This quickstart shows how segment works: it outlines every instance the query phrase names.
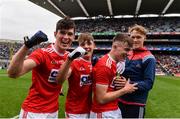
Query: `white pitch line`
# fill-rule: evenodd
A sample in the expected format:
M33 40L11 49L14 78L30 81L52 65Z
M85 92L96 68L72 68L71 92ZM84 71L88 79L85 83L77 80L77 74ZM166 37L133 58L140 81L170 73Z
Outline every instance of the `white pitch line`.
M20 116L18 115L15 116L9 119L16 119Z

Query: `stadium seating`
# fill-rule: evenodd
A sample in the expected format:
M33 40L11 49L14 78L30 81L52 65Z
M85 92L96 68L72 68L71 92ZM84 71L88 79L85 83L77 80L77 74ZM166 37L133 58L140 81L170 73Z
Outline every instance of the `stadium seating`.
M166 17L166 18L157 17L155 18L127 18L119 19L115 18L109 19L96 19L80 20L76 20L77 29L76 31L77 33L84 32L101 32L99 33L106 32L127 32L129 27L135 24L139 24L144 26L150 30L148 31L153 33L156 32L180 32L180 18L176 17L172 18L171 16L170 18ZM157 74L162 75L167 74L171 74L173 75L180 74L180 55L168 54L167 54L162 51L167 51L167 52L171 51L179 54L180 50L180 46L177 42L176 44L171 43L171 44L166 43L165 45L163 42L162 44L160 40L158 44L149 42L144 45L150 50L151 50L157 59L156 75ZM21 43L1 42L1 39L0 42L0 68L7 68L9 61L11 58L23 44ZM95 40L96 44L96 48L94 52L94 54L100 57L111 49L111 39L97 39ZM40 47L44 47L50 43L44 43L40 45L32 48L31 48L28 54L32 52L33 50L38 48ZM72 48L71 50L77 47L78 45L77 41L73 43ZM174 42L172 41L177 41L179 42L180 39L165 39ZM157 51L158 52L153 52L153 51Z
M95 19L81 20L77 20L76 22L77 28L77 32L127 32L129 27L135 24L137 24L145 26L148 30L148 31L153 33L154 32L180 32L180 18L175 18L177 17L171 18L173 17L167 18L155 17L153 18L132 18L116 19L118 18L110 19Z

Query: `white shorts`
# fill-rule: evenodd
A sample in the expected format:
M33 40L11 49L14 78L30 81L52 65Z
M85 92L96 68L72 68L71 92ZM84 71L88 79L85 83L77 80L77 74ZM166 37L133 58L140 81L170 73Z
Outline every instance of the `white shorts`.
M109 111L98 113L92 112L91 110L90 114L90 118L95 118L99 119L100 118L107 119L111 118L112 119L122 119L122 117L120 109L116 109L118 110Z
M37 119L35 118L40 119L48 119L53 118L54 119L58 119L58 111L51 113L36 113L24 111L22 108L19 115L19 119L33 119L31 118Z
M80 114L76 114L66 113L65 111L65 116L66 118L75 119L85 119L89 118L90 114L88 113Z

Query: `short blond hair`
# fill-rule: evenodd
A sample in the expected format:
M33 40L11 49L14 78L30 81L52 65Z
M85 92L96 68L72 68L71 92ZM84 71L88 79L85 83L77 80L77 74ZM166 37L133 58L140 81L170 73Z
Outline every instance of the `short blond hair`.
M129 28L129 33L133 32L134 30L140 33L141 34L146 36L147 32L147 29L144 27L140 25L135 24L135 25Z
M93 41L94 43L94 39L93 36L89 33L81 33L78 38L78 43L81 44L85 42L86 41Z

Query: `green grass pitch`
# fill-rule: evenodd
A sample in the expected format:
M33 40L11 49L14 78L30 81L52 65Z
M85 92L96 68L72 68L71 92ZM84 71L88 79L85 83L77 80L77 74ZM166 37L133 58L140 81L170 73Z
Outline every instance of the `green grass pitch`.
M180 118L180 78L176 77L166 76L156 76L155 84L154 84L153 88L150 92L146 108L146 117L149 118ZM27 96L28 90L31 84L31 73L29 73L17 79L12 79L7 77L6 72L5 70L0 70L0 118L10 118L15 116L18 115L21 107L21 105L26 96ZM59 118L63 118L64 116L64 108L65 96L60 96L59 100L60 104L59 114ZM64 85L64 92L66 95L67 91L67 81Z

